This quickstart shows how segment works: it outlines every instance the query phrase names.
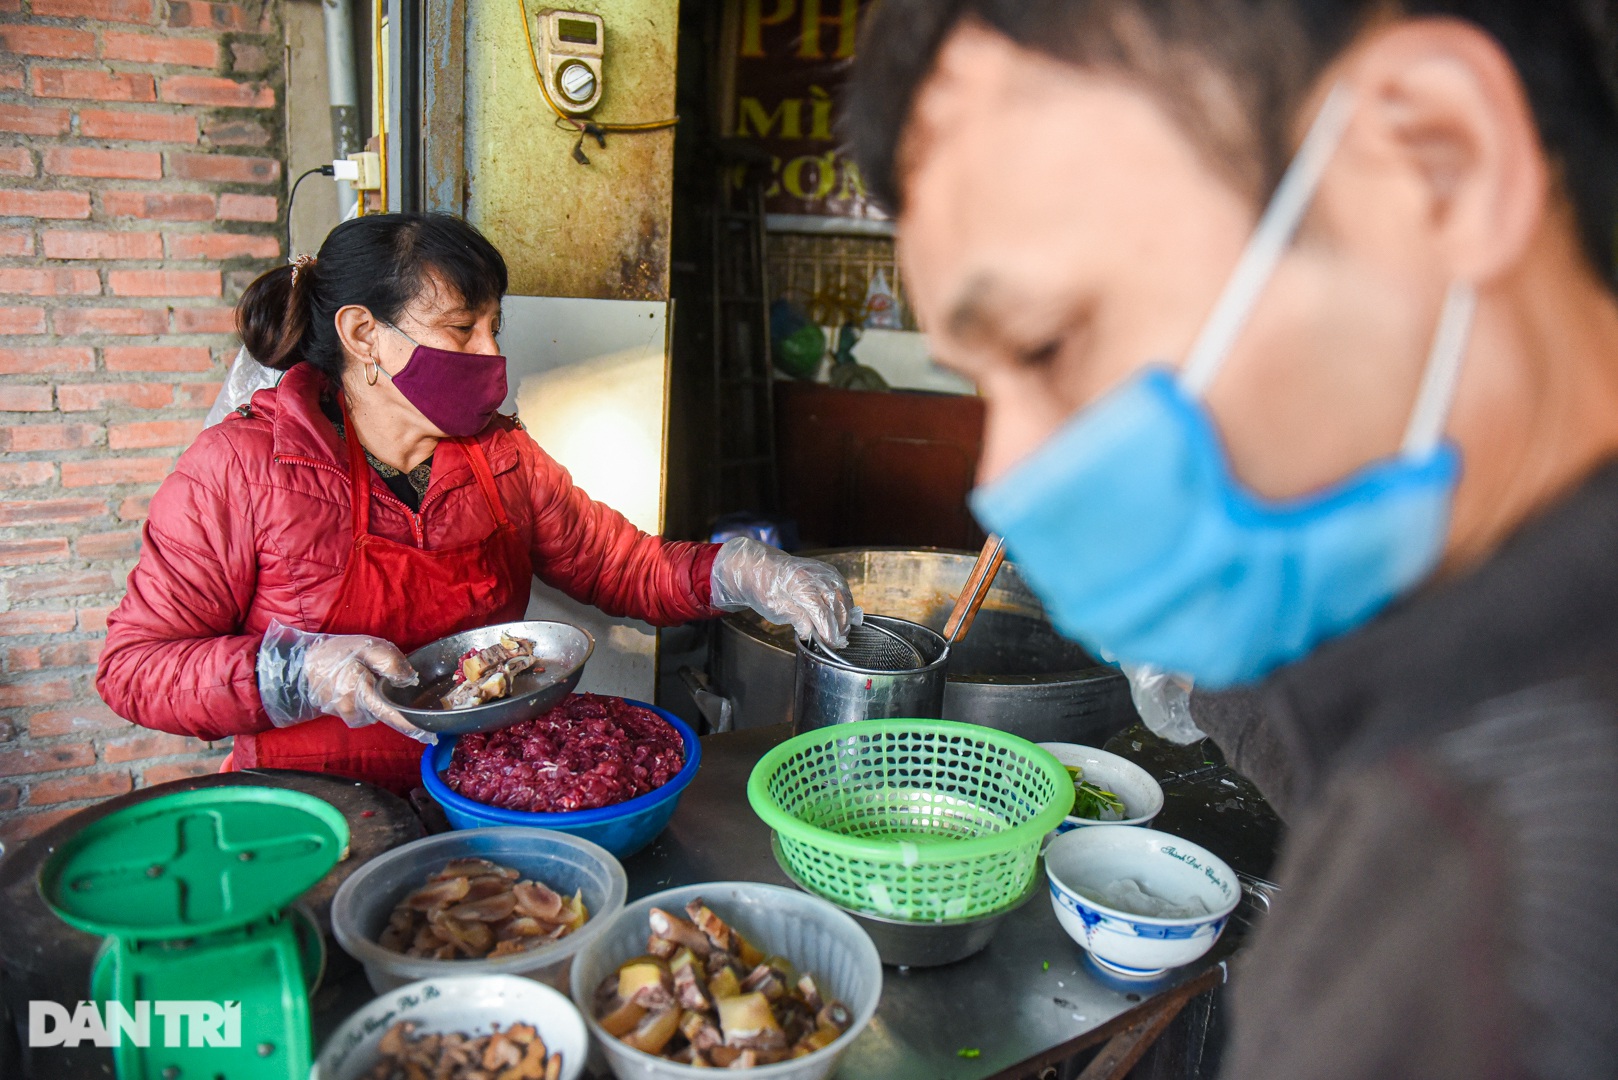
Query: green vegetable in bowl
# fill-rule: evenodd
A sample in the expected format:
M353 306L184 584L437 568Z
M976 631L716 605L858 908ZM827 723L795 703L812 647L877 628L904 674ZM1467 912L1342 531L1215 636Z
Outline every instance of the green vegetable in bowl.
M1073 816L1098 821L1120 821L1128 816L1125 804L1116 794L1084 780L1082 766L1064 766L1075 784L1076 793L1075 803L1071 812Z

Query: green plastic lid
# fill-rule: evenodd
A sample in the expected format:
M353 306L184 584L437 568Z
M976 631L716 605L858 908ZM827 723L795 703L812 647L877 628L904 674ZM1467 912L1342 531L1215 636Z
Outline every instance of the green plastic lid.
M292 790L250 786L199 789L156 798L109 814L78 832L51 856L39 873L42 897L64 921L91 934L152 939L193 937L238 927L281 910L316 883L340 860L349 842L349 829L342 814L323 800Z

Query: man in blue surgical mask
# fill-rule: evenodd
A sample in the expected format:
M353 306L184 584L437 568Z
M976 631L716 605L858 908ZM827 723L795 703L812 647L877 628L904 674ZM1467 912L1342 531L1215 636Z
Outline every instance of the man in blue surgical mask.
M865 29L845 129L871 188L897 212L905 285L938 359L977 382L989 411L973 511L1007 546L1061 630L1100 653L1194 679L1193 716L1288 816L1280 902L1242 960L1227 1075L1240 1078L1618 1076L1618 918L1618 297L1618 25L1602 0L1510 4L1478 0L885 0Z

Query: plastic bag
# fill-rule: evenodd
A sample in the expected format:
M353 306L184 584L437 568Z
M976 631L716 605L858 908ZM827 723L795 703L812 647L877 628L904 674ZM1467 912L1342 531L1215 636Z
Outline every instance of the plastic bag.
M818 371L827 350L826 332L810 320L798 306L783 298L772 302L769 314L772 356L775 368L798 379L813 379Z
M266 367L258 363L243 346L239 350L228 371L221 391L205 417L204 428L211 427L224 419L230 412L247 403L256 391L276 386L285 372Z
M1120 664L1129 681L1132 699L1137 710L1147 727L1160 737L1181 746L1206 738L1206 733L1198 728L1191 716L1190 697L1193 684L1189 678L1169 674L1153 666Z
M870 280L865 302L865 314L864 324L865 328L900 330L902 326L897 300L890 287L884 269L878 268Z

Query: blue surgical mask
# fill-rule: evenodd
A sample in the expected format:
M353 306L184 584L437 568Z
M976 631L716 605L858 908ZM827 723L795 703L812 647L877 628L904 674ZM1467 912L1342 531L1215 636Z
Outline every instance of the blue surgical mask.
M973 492L972 509L984 527L1003 536L1021 575L1040 597L1057 628L1103 656L1183 674L1212 689L1251 682L1366 620L1429 575L1442 554L1460 467L1458 451L1442 434L1470 331L1476 293L1460 282L1449 289L1403 446L1397 456L1369 465L1329 489L1301 498L1275 502L1251 492L1235 477L1203 398L1303 217L1352 112L1347 92L1339 87L1325 103L1182 368L1153 364L1075 416L1047 442L1000 479Z

